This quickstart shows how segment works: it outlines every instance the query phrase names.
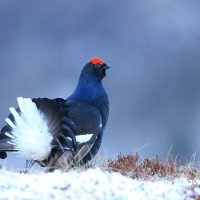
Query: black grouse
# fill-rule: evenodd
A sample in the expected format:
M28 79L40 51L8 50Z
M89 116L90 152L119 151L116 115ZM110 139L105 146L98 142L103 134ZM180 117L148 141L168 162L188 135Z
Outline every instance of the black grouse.
M8 124L2 128L0 135L0 158L4 160L7 156L7 152L17 151L21 155L32 165L36 162L42 166L46 166L50 169L55 169L60 168L66 170L78 163L80 164L84 164L91 160L95 156L99 149L102 141L103 133L107 123L109 112L109 103L107 94L102 84L102 80L106 75L106 71L109 67L102 59L95 57L90 60L84 67L81 72L77 86L74 92L66 100L61 98L54 99L40 98L17 98L19 106L16 110L12 106L10 109L11 114L5 120Z

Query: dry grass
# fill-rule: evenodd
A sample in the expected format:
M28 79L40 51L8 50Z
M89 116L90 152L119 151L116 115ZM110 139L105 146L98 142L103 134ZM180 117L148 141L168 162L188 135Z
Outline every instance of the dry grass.
M108 166L107 166L109 171L119 172L124 175L133 178L139 178L147 180L153 178L153 177L166 178L186 177L187 178L193 180L200 177L199 169L198 171L193 165L187 164L182 164L178 166L176 162L164 160L160 160L158 156L157 155L155 159L145 159L141 162L139 162L139 156L136 152L136 154L132 154L126 155L119 154L117 158L115 159L109 159L108 162Z

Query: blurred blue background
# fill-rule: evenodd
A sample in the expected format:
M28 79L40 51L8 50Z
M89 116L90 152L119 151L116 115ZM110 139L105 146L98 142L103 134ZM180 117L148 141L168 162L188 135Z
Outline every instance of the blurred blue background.
M109 95L110 103L110 115L101 150L100 155L114 156L120 152L125 153L133 152L141 148L140 153L143 157L151 157L157 154L167 155L170 146L174 145L171 154L175 156L178 152L189 159L194 152L200 153L199 137L200 133L200 9L200 1L175 0L144 0L129 0L125 1L107 0L96 1L92 0L81 1L51 0L34 1L20 0L0 0L0 69L1 74L0 83L1 100L0 109L1 127L5 124L4 119L8 114L8 106L16 106L16 100L17 96L30 97L47 97L52 98L59 97L66 98L75 88L80 72L84 64L93 56L98 56L104 59L111 67L103 83ZM142 146L150 143L146 148Z

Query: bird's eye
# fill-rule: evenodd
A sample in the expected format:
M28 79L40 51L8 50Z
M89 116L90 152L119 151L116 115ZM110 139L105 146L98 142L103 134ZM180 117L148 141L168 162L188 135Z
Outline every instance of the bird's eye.
M97 68L99 68L103 65L99 64L96 64L95 67Z

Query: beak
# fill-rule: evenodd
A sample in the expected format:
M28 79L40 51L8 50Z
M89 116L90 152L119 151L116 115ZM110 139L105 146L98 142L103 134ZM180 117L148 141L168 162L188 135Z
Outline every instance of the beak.
M107 65L103 68L106 69L110 69L110 66Z

